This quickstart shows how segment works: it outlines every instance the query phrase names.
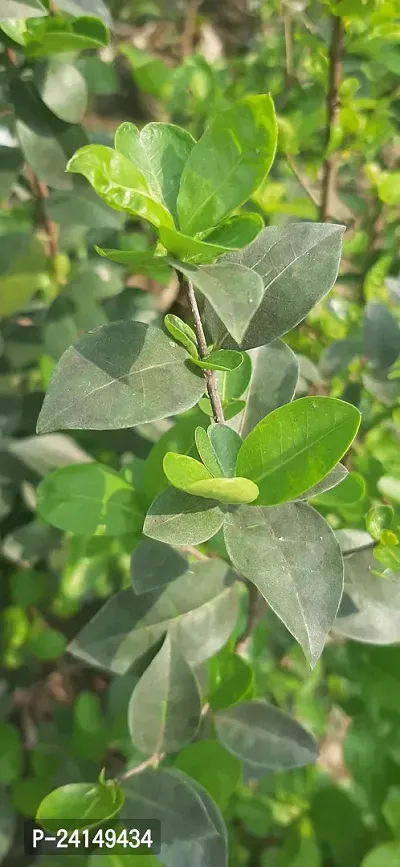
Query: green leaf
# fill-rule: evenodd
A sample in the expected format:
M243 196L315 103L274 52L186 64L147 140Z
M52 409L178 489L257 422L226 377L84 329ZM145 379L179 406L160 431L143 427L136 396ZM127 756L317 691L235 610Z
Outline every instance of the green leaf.
M309 489L296 497L299 500L308 500L318 496L330 490L341 483L346 478L348 474L346 467L342 464L338 463L321 481L314 485Z
M112 26L112 19L109 11L103 0L58 0L57 7L73 15L79 15L83 12L88 15L95 16L101 19L106 24L107 28Z
M133 588L136 594L146 593L170 583L187 571L188 563L184 556L169 545L150 539L143 539L136 547L133 553L131 563L131 575Z
M241 265L225 263L219 263L215 265L197 267L185 265L179 262L173 262L176 268L184 274L204 296L224 323L228 331L239 345L252 318L256 312L263 298L264 290L262 279L257 273Z
M252 362L249 353L242 353L243 361L241 365L233 371L216 373L218 388L224 409L231 403L241 397L246 390L250 380L252 369Z
M223 475L227 477L233 477L235 474L235 470L238 452L242 444L242 440L238 433L225 425L219 424L212 424L208 429L207 433L216 456Z
M167 634L162 647L148 667L135 688L130 701L128 713L128 722L133 744L145 755L177 752L193 740L200 724L201 702L198 684L194 675L177 645Z
M277 137L277 129L273 103L269 95L247 96L216 117L193 149L183 170L178 198L178 211L180 227L183 232L193 235L202 232L219 224L250 197L268 172L274 159Z
M377 484L378 489L380 493L392 500L396 503L400 503L400 478L398 478L393 475L382 475Z
M141 486L149 505L157 495L169 485L163 470L163 460L166 453L171 451L183 454L191 454L195 456L194 432L198 425L207 427L207 421L200 410L196 409L187 415L181 416L173 426L168 429L152 447L144 465L142 482Z
M272 412L253 429L240 448L237 461L236 473L252 480L258 485L260 492L257 504L272 505L296 498L326 476L347 450L356 434L360 423L360 412L352 405L329 397L306 397L279 408Z
M33 80L45 105L58 117L62 120L69 123L79 123L86 111L88 100L88 91L85 79L73 65L56 56L51 58L48 64L37 64L34 70Z
M190 133L176 125L167 123L149 123L140 132L133 123L123 123L117 130L115 136L115 148L132 162L135 166L146 179L149 191L153 199L159 202L166 208L176 221L177 216L176 205L181 175L185 164L195 143Z
M225 253L229 252L230 248L217 244L208 243L197 238L192 238L167 225L159 226L159 237L160 241L169 254L176 257L184 262L196 264L211 263L219 256Z
M179 317L173 314L167 314L164 318L164 325L174 339L185 347L193 360L198 358L197 342L196 334L190 326Z
M224 649L209 661L209 688L208 697L211 708L215 711L220 710L238 703L238 702L250 697L253 686L253 672L249 665L239 656Z
M67 124L61 120L43 103L32 81L26 81L17 78L10 81L9 89L16 119L15 129L18 140L25 159L39 180L58 190L70 190L74 187L72 180L65 172L67 162L76 149L85 145L87 138L80 126Z
M48 14L47 10L40 0L2 0L2 4L0 14L0 20L19 19L44 16Z
M115 471L99 463L90 463L61 468L47 475L39 485L37 509L40 515L47 521L60 529L82 535L121 535L135 532L141 527L143 516L134 489Z
M103 23L97 18L89 16L83 16L70 20L62 17L50 16L38 26L32 27L32 35L26 46L26 52L28 56L41 57L59 53L79 51L89 49L96 49L106 46L109 41L109 32Z
M106 146L92 144L79 149L70 160L67 167L67 171L84 175L97 193L109 206L147 220L156 227L165 226L173 226L172 217L162 204L152 199L146 180L139 170L124 156L118 152Z
M165 474L170 484L179 489L185 491L190 492L193 483L206 480L212 479L212 476L203 464L195 459L186 455L180 455L169 451L165 456L163 464Z
M57 630L47 628L40 624L32 629L27 644L27 650L38 659L44 661L54 660L62 656L66 648L67 640L63 634Z
M204 237L204 240L208 243L214 243L235 249L239 249L250 244L264 227L264 222L260 214L253 213L243 213L230 218Z
M159 329L137 322L126 321L107 324L87 334L65 352L56 367L49 384L37 426L38 434L62 428L78 428L102 430L130 427L182 412L195 404L204 392L204 380L185 364L187 357L186 351L173 342Z
M208 561L192 563L186 572L164 588L137 596L130 588L113 595L95 616L83 629L68 648L72 653L89 664L99 666L117 674L123 674L158 644L168 631L171 638L177 641L186 660L192 666L198 665L218 651L228 639L236 623L238 608L237 589L233 582L226 563L213 559Z
M327 508L333 508L351 505L358 502L365 494L365 483L363 478L358 473L350 472L346 476L339 484L327 491L316 495L314 493L314 498L317 505Z
M244 409L245 403L243 400L238 400L232 399L224 404L223 406L225 421L228 421L237 415ZM208 416L209 420L213 420L213 410L209 398L204 397L199 401L198 405L201 412Z
M244 439L256 425L271 412L277 408L291 401L295 392L299 375L299 364L295 355L289 347L280 340L276 340L269 344L250 351L251 365L251 377L245 397L246 401L246 406L239 420L238 429Z
M156 280L163 279L171 273L166 257L154 255L153 251L145 252L141 252L126 250L102 249L95 245L95 249L98 254L104 258L116 263L126 265L129 270L135 274L142 274L147 275Z
M229 504L239 504L252 502L258 497L259 491L257 485L247 478L236 477L234 478L219 478L197 481L191 484L186 490L190 493L198 496L217 500L222 503Z
M72 783L56 789L46 796L39 806L36 816L37 822L47 831L54 832L60 828L77 828L81 830L94 828L118 814L124 802L124 792L116 781L110 781L104 785L92 783Z
M35 291L39 288L41 272L44 272L46 265L46 257L43 249L36 239L22 233L11 233L0 236L0 316L9 316L22 308L31 298Z
M395 319L383 304L377 303L370 303L366 305L364 316L364 346L363 353L367 358L375 371L382 372L386 371L396 360L400 352L400 329Z
M388 505L379 504L372 507L367 514L365 520L366 528L368 532L375 540L379 541L383 531L390 528L392 526L394 514L394 508Z
M318 301L330 290L336 279L340 260L343 226L325 223L292 223L285 227L269 227L263 230L253 243L240 252L226 254L221 263L237 263L252 269L262 277L265 292L256 317L251 321L240 348L249 349L264 345L281 336L298 324ZM214 342L225 343L229 330L223 321L216 318L210 325Z
M343 563L339 545L330 527L319 514L304 503L291 503L273 509L265 508L243 507L226 515L224 526L224 537L228 553L234 566L251 581L255 584L270 606L300 644L309 662L313 666L322 652L326 638L338 611L343 589Z
M400 841L393 841L388 843L384 843L371 850L364 858L361 864L361 867L397 867L400 855Z
M196 545L206 541L216 534L222 526L224 518L224 513L214 500L195 496L171 487L167 489L156 498L147 513L142 531L148 537L177 546Z
M203 464L190 457L168 452L164 459L164 470L168 479L173 486L187 493L211 499L215 499L225 503L235 504L252 502L258 495L258 488L254 483L245 478L213 478L209 472ZM228 460L226 453L223 457Z
M211 443L208 433L204 428L198 427L195 431L195 440L197 449L200 457L203 463L211 475L215 477L221 477L223 474L216 455Z
M224 749L217 740L200 740L184 748L175 760L174 767L200 783L219 806L223 809L239 783L241 775L241 769L239 761Z
M266 769L295 768L314 763L318 757L318 747L313 737L294 719L285 712L261 699L244 702L218 712L213 716L218 737L226 749L241 760Z
M213 351L202 359L192 359L196 366L202 369L210 370L231 371L237 369L242 363L244 357L242 353L237 352L234 350L216 350Z
M0 723L0 786L8 785L18 778L21 774L23 757L21 737L17 727L11 724L5 723Z

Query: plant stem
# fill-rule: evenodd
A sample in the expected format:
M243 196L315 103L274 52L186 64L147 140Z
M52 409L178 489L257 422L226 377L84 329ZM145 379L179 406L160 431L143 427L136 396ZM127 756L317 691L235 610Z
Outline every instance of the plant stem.
M329 53L329 82L326 100L326 107L327 119L325 137L325 145L327 149L331 138L331 133L336 122L339 109L339 102L338 95L342 71L343 39L344 32L340 16L332 16L332 32ZM323 169L321 202L320 211L320 218L322 222L326 221L330 212L332 195L334 191L337 169L337 159L335 153L325 157Z
M235 645L235 652L240 654L247 650L248 645L252 635L253 630L265 610L265 602L258 589L251 581L246 582L248 589L248 609L246 623L242 633L238 638Z
M192 283L188 280L178 271L178 277L181 288L183 288L192 314L194 325L194 329L197 338L199 354L202 359L207 356L207 344L200 313ZM212 409L214 421L218 423L224 424L224 416L216 379L215 371L207 370L203 370L203 375L206 383L207 391L210 401Z
M37 206L37 221L42 227L46 236L47 241L48 253L49 257L53 262L58 252L58 245L57 234L55 224L49 218L46 211L45 202L48 197L48 190L47 185L38 179L29 166L26 167L26 174L28 179L33 193L35 197Z

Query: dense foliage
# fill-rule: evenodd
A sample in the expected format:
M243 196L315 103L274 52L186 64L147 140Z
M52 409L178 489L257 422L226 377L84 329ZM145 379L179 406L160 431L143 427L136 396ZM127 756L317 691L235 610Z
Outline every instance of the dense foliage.
M4 865L102 867L396 867L400 849L399 655L400 627L400 313L398 89L400 18L392 0L342 0L299 4L271 2L181 3L80 0L0 0L0 527L1 587L0 860ZM48 832L78 829L67 852L29 854L26 845L35 821ZM146 823L161 820L161 850L150 855L146 829ZM126 849L126 832L142 819L140 854ZM83 842L93 836L109 850L85 852Z

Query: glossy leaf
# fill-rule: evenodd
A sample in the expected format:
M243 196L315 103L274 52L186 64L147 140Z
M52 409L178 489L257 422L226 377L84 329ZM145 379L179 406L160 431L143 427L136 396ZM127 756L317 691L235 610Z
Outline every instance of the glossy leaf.
M204 380L185 364L187 353L159 329L137 322L126 321L109 324L89 333L66 351L56 367L49 384L37 426L38 433L43 433L61 428L110 429L129 427L179 413L195 404L204 391Z
M215 727L220 741L227 749L241 760L266 769L277 769L301 767L315 762L318 757L318 747L313 737L294 719L285 712L261 699L238 704L218 712L214 716Z
M212 476L217 477L221 477L223 474L215 452L211 443L208 432L204 428L198 427L195 431L195 440L198 453L204 465Z
M226 563L216 560L192 563L186 572L163 589L137 596L129 589L121 591L111 597L95 616L83 629L68 648L74 655L90 664L104 668L117 674L124 674L135 662L143 657L158 644L168 631L171 638L177 641L186 660L192 666L198 665L218 651L226 642L235 625L238 612L238 596Z
M276 340L269 344L250 351L250 355L252 367L249 385L245 396L246 406L239 420L237 428L244 439L254 427L273 410L291 401L294 395L299 375L299 364L295 355L289 347L280 340Z
M149 539L143 539L136 547L133 553L131 563L131 575L133 588L136 594L146 593L170 583L187 571L188 565L186 558L169 545Z
M147 220L156 227L165 226L173 226L172 217L163 205L153 200L146 180L139 170L124 156L118 152L105 146L92 144L84 147L77 151L68 163L67 171L84 175L92 186L95 191L109 206Z
M236 369L243 363L243 355L235 350L216 350L213 351L202 359L193 359L195 364L202 369L226 371L231 371Z
M128 712L129 727L133 743L145 755L177 752L193 740L200 724L201 704L199 689L195 676L187 663L178 646L167 634L163 645L142 676L131 697Z
M204 296L224 323L228 331L239 345L252 318L256 312L263 297L264 289L261 277L255 272L241 265L221 263L214 265L198 267L184 265L178 262L176 266L194 285Z
M216 456L223 475L227 477L233 477L235 474L235 469L239 450L242 444L242 440L238 433L225 425L219 424L213 424L208 429L207 433Z
M47 831L54 833L60 828L77 828L81 830L93 828L109 820L119 812L124 801L124 795L123 791L117 782L110 780L106 784L86 783L73 783L62 786L54 790L42 800L36 815L37 822Z
M246 97L216 117L193 149L183 170L178 198L178 212L180 227L183 232L194 235L219 224L250 197L251 193L256 190L271 167L276 148L277 132L273 103L268 95Z
M249 349L269 343L287 332L300 322L317 302L330 290L336 279L340 260L343 226L326 223L292 223L285 227L268 227L243 251L227 254L222 261L239 263L253 270L262 277L265 291L262 302L241 343L241 348ZM216 341L225 343L229 330L221 320L216 319L212 324L212 337Z
M306 397L279 408L271 413L254 428L243 443L238 455L236 473L252 480L258 485L260 492L257 504L270 505L296 498L325 477L347 450L357 432L360 421L360 413L353 405L328 397Z
M133 488L117 472L99 463L90 463L61 468L47 475L39 486L37 506L39 514L47 521L62 530L84 535L121 535L135 532L141 528L143 517L140 504Z
M264 223L261 215L254 213L245 213L236 215L227 220L203 238L208 243L215 243L235 249L240 249L250 244L264 227Z
M140 131L131 123L123 123L117 130L115 136L115 148L132 162L145 178L152 198L162 204L176 220L176 205L181 175L185 164L196 142L189 132L173 124L165 123L149 123Z
M291 503L273 509L263 508L243 507L226 515L224 526L225 543L233 565L244 575L256 585L272 609L281 619L300 644L311 665L315 664L322 652L327 635L336 616L343 591L343 563L339 545L331 529L321 516L305 503Z
M102 21L95 17L89 16L82 16L72 20L56 16L49 16L40 28L32 28L32 36L27 43L26 50L28 56L41 57L67 52L71 52L88 49L96 49L106 46L109 41L109 33Z
M175 340L186 348L193 360L198 358L197 341L196 335L189 325L174 314L167 314L164 318L164 324L166 328Z
M214 262L216 258L230 251L230 248L217 244L212 244L197 238L193 238L167 225L161 225L159 228L159 238L161 243L169 254L184 262L196 264L209 263Z

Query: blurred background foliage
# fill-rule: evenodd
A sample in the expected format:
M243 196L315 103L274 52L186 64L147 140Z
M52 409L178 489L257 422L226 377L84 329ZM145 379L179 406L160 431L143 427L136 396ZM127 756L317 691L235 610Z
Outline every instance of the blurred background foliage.
M132 539L87 538L62 534L35 517L35 488L47 470L93 458L119 469L146 457L168 425L165 421L129 430L35 436L35 423L49 377L62 352L85 331L121 317L159 323L167 310L185 316L184 300L168 270L141 277L97 256L92 246L148 250L153 240L147 227L105 207L80 177L64 174L66 159L87 140L111 145L114 130L121 121L169 120L184 126L198 138L209 119L246 93L271 92L279 119L279 151L270 175L250 204L270 226L316 219L345 223L344 253L337 286L285 340L301 359L299 394L326 394L346 399L361 408L363 419L346 484L314 501L350 551L368 531L377 543L371 554L371 536L365 535L366 550L351 557L340 623L313 673L278 619L264 610L242 651L257 695L266 696L296 715L321 741L321 759L316 767L255 778L252 769L240 780L236 760L225 754L226 766L216 779L205 740L183 749L176 764L208 788L227 819L231 841L231 867L392 867L400 864L400 448L400 255L400 135L400 15L397 0L174 0L72 0L46 4L45 0L4 0L0 5L0 564L1 571L0 746L0 858L6 867L30 867L31 860L23 854L23 833L43 796L58 784L94 778L102 764L113 770L135 758L127 729L126 710L133 684L129 674L117 680L88 668L65 653L67 643L114 590L128 583ZM227 648L211 661L209 676L229 686L231 658ZM370 509L383 502L393 507L383 525L364 518ZM64 867L69 858L42 860L43 867ZM91 862L74 855L75 867ZM372 569L377 581L362 583Z

